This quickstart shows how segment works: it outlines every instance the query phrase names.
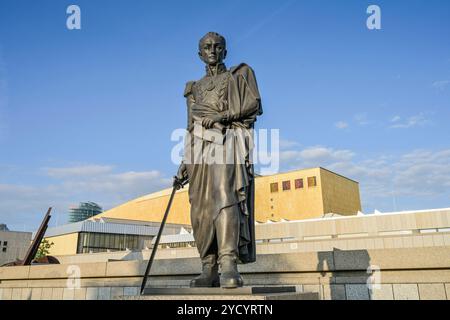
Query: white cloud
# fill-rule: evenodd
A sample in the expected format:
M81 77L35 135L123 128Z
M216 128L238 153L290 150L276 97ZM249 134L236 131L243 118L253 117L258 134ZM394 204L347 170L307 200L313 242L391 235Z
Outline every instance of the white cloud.
M348 123L343 121L339 121L335 123L335 127L339 129L343 129L348 128Z
M167 178L160 172L155 170L149 171L143 171L113 172L113 166L105 165L87 165L83 166L60 168L43 168L39 170L40 174L45 173L54 180L50 183L41 185L27 184L0 184L0 222L6 222L13 227L25 224L28 230L33 230L38 226L46 209L51 205L59 217L59 224L67 223L67 215L69 207L83 201L93 201L102 206L105 210L113 207L138 197L161 189L170 186L172 178ZM52 225L57 221L53 220Z
M417 115L409 117L406 119L402 119L401 117L397 116L392 119L391 118L392 125L390 125L390 128L395 129L406 129L416 127L421 127L426 125L431 124L431 121L427 119L423 113Z
M354 115L353 116L351 120L350 118L350 121L341 120L334 123L334 127L340 130L346 129L350 127L350 123L356 124L358 126L365 126L370 124L367 113L359 113Z
M369 124L368 117L367 113L362 113L358 114L355 114L353 118L356 123L361 126L365 126L365 125Z
M298 142L289 140L281 139L280 139L279 143L280 149L285 149L295 147L301 146L300 145Z
M84 165L80 166L69 167L57 168L43 168L43 171L49 176L55 178L61 178L85 176L90 176L108 173L112 171L113 166L98 165Z
M393 117L392 117L390 121L391 122L397 122L401 120L401 117L397 115Z
M287 150L282 153L281 162L282 170L289 169L295 169L321 166L360 182L361 195L363 207L371 209L378 208L386 208L393 211L393 199L404 200L409 203L412 198L417 204L421 201L427 201L431 202L438 197L447 199L448 203L443 202L442 206L450 206L450 149L434 151L430 150L415 150L398 155L378 155L371 158L361 157L349 150L343 149L336 149L321 146L306 148L302 150Z
M338 150L321 146L312 146L314 147L309 147L302 150L287 150L280 152L280 161L286 164L290 163L295 165L301 163L304 167L315 166L322 166L327 165L334 162L343 161L347 161L353 157L353 153L348 150Z
M437 89L441 91L443 91L447 89L447 88L450 84L450 80L440 80L442 81L437 81L433 82L432 86Z
M117 200L116 202L126 201L136 197L164 187L170 184L171 179L166 178L158 171L146 171L142 172L130 172L101 174L93 176L89 178L77 179L67 179L62 182L65 189L72 190L82 190L85 192L97 194L104 197L109 196Z

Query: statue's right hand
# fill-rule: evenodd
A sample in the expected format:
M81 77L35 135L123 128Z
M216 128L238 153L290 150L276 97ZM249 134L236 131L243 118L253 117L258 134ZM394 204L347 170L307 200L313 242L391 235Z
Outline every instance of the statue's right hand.
M181 180L178 180L180 179L176 176L174 176L173 179L173 187L177 189L177 190L182 188L183 186L183 184Z
M173 186L177 186L178 188L182 188L187 182L188 181L188 177L186 167L187 166L183 163L182 163L179 168L176 176L174 176Z

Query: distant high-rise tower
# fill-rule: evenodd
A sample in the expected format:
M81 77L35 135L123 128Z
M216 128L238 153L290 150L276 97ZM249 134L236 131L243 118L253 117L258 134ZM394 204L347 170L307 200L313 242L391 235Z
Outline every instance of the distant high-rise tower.
M93 202L81 202L78 207L76 207L70 208L69 217L69 222L72 223L82 221L87 219L98 214L102 213L102 208L97 204Z

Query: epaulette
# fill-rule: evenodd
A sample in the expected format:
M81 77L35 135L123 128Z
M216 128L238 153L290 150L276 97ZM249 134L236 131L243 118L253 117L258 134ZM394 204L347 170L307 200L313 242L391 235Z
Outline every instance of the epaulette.
M195 81L190 81L186 83L186 85L184 93L184 97L186 97L192 93L192 88L195 83Z
M244 67L246 67L251 68L245 63L241 63L238 65L230 68L230 71L232 74Z

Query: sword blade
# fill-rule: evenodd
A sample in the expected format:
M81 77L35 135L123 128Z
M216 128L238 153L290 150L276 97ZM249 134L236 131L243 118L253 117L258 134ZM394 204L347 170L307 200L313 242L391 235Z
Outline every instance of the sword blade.
M151 256L148 262L141 286L141 294L143 294L147 281L148 275L151 269L156 252L159 244L160 238L162 234L171 206L174 196L178 187L174 186L163 218L156 238L154 246L153 245Z

